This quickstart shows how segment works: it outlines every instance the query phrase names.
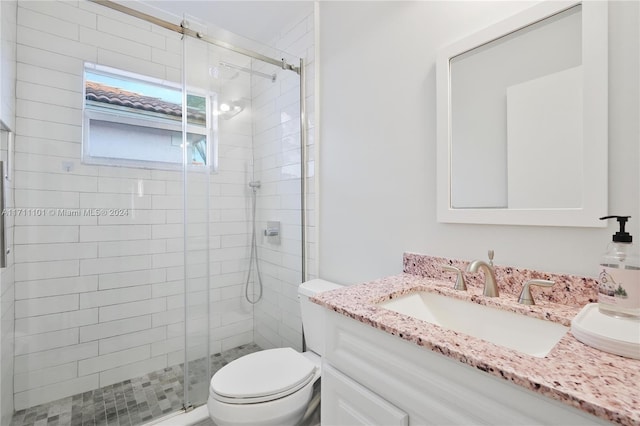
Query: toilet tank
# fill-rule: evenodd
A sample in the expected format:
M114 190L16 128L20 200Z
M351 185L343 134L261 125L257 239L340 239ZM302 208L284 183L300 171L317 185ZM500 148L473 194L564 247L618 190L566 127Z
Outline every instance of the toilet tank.
M307 350L310 350L319 355L324 355L323 311L325 308L310 301L309 298L319 293L343 287L343 286L334 283L319 279L314 279L301 284L298 289L298 296L300 303L302 321Z

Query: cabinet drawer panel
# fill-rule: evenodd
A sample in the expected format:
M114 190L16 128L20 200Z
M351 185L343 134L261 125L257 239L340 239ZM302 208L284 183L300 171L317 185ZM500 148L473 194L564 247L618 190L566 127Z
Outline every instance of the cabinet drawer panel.
M347 426L369 425L392 426L408 426L408 415L382 398L341 373L326 363L322 365L322 392L321 396L322 404L321 416L323 425L332 426Z

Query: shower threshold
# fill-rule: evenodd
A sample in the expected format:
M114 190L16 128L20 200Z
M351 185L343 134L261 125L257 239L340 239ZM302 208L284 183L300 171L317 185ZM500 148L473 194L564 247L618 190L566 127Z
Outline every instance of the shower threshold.
M210 418L207 405L205 404L185 413L181 412L173 413L159 419L155 419L150 422L143 425L144 426L174 426L178 425L183 426L216 426Z
M10 426L82 426L91 425L100 426L105 425L132 426L143 425L182 409L183 365L181 364L108 386L15 412ZM244 355L261 350L256 344L247 344L211 356L211 370L212 374L229 362Z

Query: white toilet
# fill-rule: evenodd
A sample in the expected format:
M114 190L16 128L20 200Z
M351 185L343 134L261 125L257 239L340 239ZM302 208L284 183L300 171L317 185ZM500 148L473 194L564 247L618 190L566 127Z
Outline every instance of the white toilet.
M231 362L215 373L210 382L208 405L209 415L216 425L223 426L255 425L260 426L294 426L302 420L313 393L313 385L320 376L320 356L324 354L324 338L322 330L322 307L309 301L309 297L321 292L342 287L338 284L316 279L300 284L298 291L302 320L308 352L300 353L291 348L269 349L244 356Z

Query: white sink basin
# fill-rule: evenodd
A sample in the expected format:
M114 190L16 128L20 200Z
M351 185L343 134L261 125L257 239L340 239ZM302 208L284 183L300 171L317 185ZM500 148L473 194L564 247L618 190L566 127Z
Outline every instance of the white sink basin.
M545 357L566 333L570 329L560 324L494 308L429 292L416 292L387 301L379 303L378 306L393 311L449 329L472 336L537 357Z

